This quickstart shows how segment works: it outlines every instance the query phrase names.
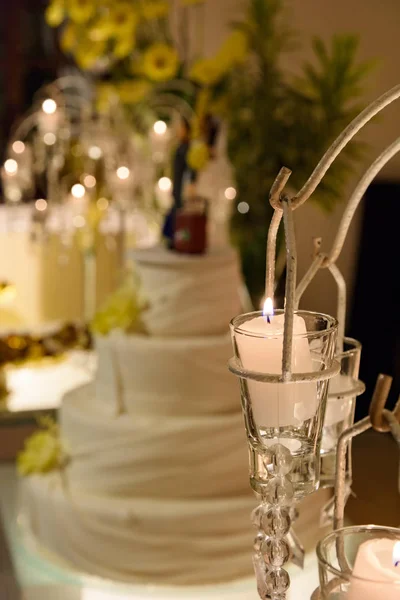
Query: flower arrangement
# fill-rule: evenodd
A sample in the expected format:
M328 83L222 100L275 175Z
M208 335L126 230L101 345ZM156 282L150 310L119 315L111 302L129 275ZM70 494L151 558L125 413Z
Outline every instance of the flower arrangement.
M174 38L170 25L170 5L164 0L52 0L46 10L46 20L52 27L60 27L60 43L63 51L73 56L81 70L97 72L97 106L100 111L106 111L115 97L129 109L133 117L143 114L151 106L155 113L167 114L171 106L185 112L185 117L190 121L193 148L188 157L190 167L197 170L205 167L211 154L208 148L206 118L209 113L218 114L219 93L224 87L224 81L235 68L243 62L247 54L247 35L237 26L212 58L204 58L188 45L187 40ZM204 0L182 0L179 11L183 26L187 26L192 18L200 25L204 20Z
M53 419L49 417L42 417L39 422L41 429L28 438L25 442L23 450L17 455L17 468L20 475L25 476L35 473L44 474L56 469L60 468L65 464L66 458L66 454L60 439L59 428Z
M74 57L80 68L97 74L98 108L104 111L115 97L129 110L133 121L150 110L163 117L173 105L190 123L190 146L187 156L188 167L196 171L204 169L214 153L208 127L210 115L224 121L228 134L228 154L235 173L237 195L231 221L232 240L240 250L244 274L253 300L257 303L263 290L265 266L265 241L271 216L268 194L273 179L283 164L291 168L296 175L292 182L296 186L303 182L328 145L361 108L357 100L362 95L363 83L372 65L356 62L358 39L351 35L335 36L328 45L319 39L313 41L315 61L304 65L300 76L290 76L281 65L281 55L293 49L293 32L286 26L284 18L285 0L248 0L243 18L233 23L231 32L212 56L207 56L201 41L204 37L205 0L181 0L178 11L179 31L171 32L171 6L164 0L51 0L46 12L48 24L61 28L61 47ZM360 144L353 143L341 154L314 199L324 210L330 210L341 197L344 185L363 149ZM248 211L234 210L244 204ZM199 35L187 35L194 29Z

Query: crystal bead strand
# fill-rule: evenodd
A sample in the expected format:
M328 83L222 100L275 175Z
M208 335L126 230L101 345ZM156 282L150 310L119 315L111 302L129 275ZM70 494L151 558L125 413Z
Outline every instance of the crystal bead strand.
M257 581L257 587L260 598L264 600L285 600L290 584L290 576L283 567L288 561L290 557L290 549L286 538L291 525L291 509L294 493L290 475L293 465L293 459L289 450L283 445L278 443L269 448L264 461L265 467L269 477L260 488L261 504L253 511L252 518L253 523L258 529L254 543L253 563Z

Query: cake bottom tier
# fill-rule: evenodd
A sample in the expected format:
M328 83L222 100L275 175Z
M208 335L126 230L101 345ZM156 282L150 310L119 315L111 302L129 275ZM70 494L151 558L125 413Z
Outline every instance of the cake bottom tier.
M80 571L101 577L121 581L173 585L193 585L231 581L252 575L251 552L253 532L249 522L249 516L257 501L250 496L203 500L124 499L99 497L87 494L71 494L65 486L61 472L54 472L47 475L36 475L23 478L20 485L20 506L32 533L40 543Z

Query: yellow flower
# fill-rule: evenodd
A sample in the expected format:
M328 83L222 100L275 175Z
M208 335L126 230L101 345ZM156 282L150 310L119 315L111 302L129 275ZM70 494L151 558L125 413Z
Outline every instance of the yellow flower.
M125 58L130 55L135 45L135 38L133 34L123 36L116 40L113 50L113 53L116 58L121 59Z
M120 99L122 103L127 104L135 104L142 101L149 93L152 88L152 84L145 80L141 80L137 79L135 80L129 80L123 81L118 83L116 89Z
M141 10L141 14L145 20L151 20L160 19L167 16L169 12L169 7L168 3L164 0L152 0L154 1L144 0Z
M78 28L73 22L69 22L65 27L62 32L60 40L60 44L61 48L64 52L71 52L75 46L77 42L78 38Z
M61 24L65 17L64 2L63 0L53 0L46 9L45 14L46 23L52 27L57 27Z
M217 54L214 58L205 59L201 59L194 63L188 76L195 82L201 85L208 86L214 85L227 74L232 67L244 61L248 52L248 48L247 37L241 31L235 30L228 38L221 47Z
M82 24L87 23L94 14L96 10L96 3L92 0L68 0L67 5L67 11L71 20L78 24Z
M198 140L194 140L191 144L188 152L187 161L188 165L194 170L198 171L203 169L209 161L210 155L209 149L207 145L202 141Z
M177 51L171 46L164 43L155 43L148 48L144 53L142 59L142 71L145 76L154 81L159 82L168 80L174 78L179 68L179 59Z
M94 67L99 60L104 56L106 49L106 42L104 41L94 42L87 39L81 39L75 51L74 56L75 60L79 67L83 70L89 70Z
M114 33L118 36L127 35L135 30L138 20L138 14L130 2L123 2L117 4L112 10L110 16L111 25L114 29Z
M145 305L139 295L138 282L130 277L107 301L101 310L95 316L92 322L91 327L92 331L102 335L106 335L115 329L121 329L126 331L134 329L139 330L141 327L140 318Z
M213 85L219 81L224 74L223 70L216 60L212 59L200 59L195 62L190 71L189 76L193 81L201 85Z
M24 448L17 456L17 468L20 475L25 476L34 473L46 473L61 466L63 458L63 452L58 433L58 428L54 426L46 430L35 433L25 441Z
M118 5L92 23L89 32L89 38L95 41L104 41L111 38L120 39L126 39L134 36L138 21L138 14L132 6L126 3Z
M216 59L226 70L237 64L239 64L243 62L248 54L248 37L241 31L235 29L225 41L217 54Z

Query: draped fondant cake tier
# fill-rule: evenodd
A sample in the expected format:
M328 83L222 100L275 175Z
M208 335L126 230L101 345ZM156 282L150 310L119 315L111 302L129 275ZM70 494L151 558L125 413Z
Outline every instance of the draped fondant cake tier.
M127 334L117 330L96 339L98 371L94 382L67 394L60 410L60 430L68 461L62 471L27 477L22 481L22 505L35 535L42 543L80 569L98 575L122 580L185 585L233 580L251 573L249 516L255 502L249 489L246 444L237 383L227 370L227 362L231 354L231 342L227 332L229 320L240 310L239 290L240 280L237 259L232 250L222 251L202 257L181 256L162 249L135 252L135 259L149 307L143 318L149 335Z
M150 335L179 337L213 335L218 335L226 332L230 320L240 312L241 305L239 295L241 282L238 262L235 252L231 249L214 248L206 256L177 254L157 247L144 250L132 251L130 257L137 266L144 290L149 294L150 305L144 316L144 323Z

